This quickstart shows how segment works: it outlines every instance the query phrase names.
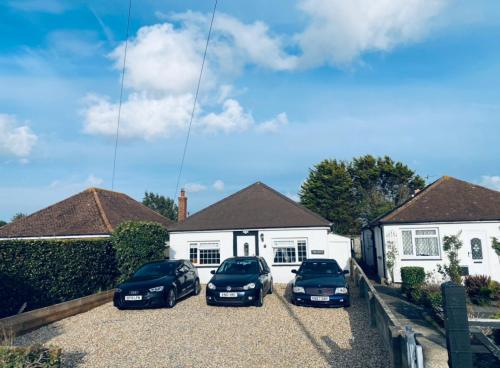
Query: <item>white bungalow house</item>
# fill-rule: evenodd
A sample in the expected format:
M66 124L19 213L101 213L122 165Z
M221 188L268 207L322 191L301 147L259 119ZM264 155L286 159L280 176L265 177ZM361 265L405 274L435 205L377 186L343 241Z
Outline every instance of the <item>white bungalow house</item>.
M303 259L310 258L335 258L341 267L348 270L350 254L350 239L330 233L331 224L325 219L264 184L258 182L184 219L186 208L186 198L182 191L179 200L180 222L170 227L170 257L178 259L190 259L197 268L202 283L207 283L211 276L210 271L215 269L227 258L235 256L263 256L270 267L275 283L288 283L293 277L291 270L298 267Z
M401 282L400 268L404 266L421 266L428 272L437 271L437 265L445 263L447 259L442 247L444 236L457 235L463 243L459 256L464 274L482 274L487 275L500 282L500 258L492 247L492 237L500 238L500 192L445 176L420 191L405 203L370 223L362 232L362 252L364 262L375 271L379 278L391 280L391 275L387 268L387 253L396 249L396 260L393 272L395 282Z

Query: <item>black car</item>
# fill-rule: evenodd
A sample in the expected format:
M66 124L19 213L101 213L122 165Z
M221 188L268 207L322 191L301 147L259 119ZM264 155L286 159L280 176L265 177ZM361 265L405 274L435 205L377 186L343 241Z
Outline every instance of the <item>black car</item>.
M341 269L336 261L332 259L309 259L303 261L298 271L292 270L296 275L292 285L292 303L298 305L321 306L338 306L349 307L350 303L349 288L345 276L349 272Z
M140 267L138 271L134 273L131 278L117 286L114 296L114 306L120 309L165 306L169 308L174 307L178 299L190 294L198 295L201 289L197 271L189 261L183 260L166 260L162 261L148 263Z
M225 260L216 271L212 271L213 276L207 285L206 292L206 301L208 305L255 305L259 307L263 305L265 295L273 292L273 282L270 270L265 260L261 257L233 257Z

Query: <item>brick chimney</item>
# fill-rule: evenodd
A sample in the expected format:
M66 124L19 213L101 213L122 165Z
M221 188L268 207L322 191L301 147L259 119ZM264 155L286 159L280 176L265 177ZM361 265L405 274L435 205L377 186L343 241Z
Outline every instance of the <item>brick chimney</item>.
M187 198L185 195L185 190L181 189L179 198L178 199L178 222L183 222L187 217Z

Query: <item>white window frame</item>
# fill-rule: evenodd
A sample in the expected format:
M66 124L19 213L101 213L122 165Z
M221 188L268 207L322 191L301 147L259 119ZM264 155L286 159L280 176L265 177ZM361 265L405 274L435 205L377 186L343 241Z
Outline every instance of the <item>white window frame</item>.
M409 228L400 228L401 241L401 245L400 250L401 260L441 260L441 253L442 255L441 247L441 243L440 239L439 228L435 227L413 227ZM416 255L416 238L430 238L428 237L437 238L437 243L438 255L425 256L421 255ZM404 254L403 231L410 231L412 236L412 255ZM430 230L435 231L435 236L427 235L417 235L415 231L422 231Z
M272 261L273 259L272 265L298 265L304 260L308 258L309 251L308 242L308 238L276 238L272 240L273 248ZM293 248L295 252L295 262L275 262L275 250L279 248ZM299 252L298 248L299 246L299 242L305 242L306 251L304 259L299 260ZM276 244L280 242L294 242L289 246L280 246Z
M221 257L220 252L221 248L220 245L220 241L194 241L189 243L189 258L193 265L197 267L216 266L220 265L220 261ZM219 263L200 263L200 250L219 250ZM196 261L193 261L191 256L192 252L190 251L194 248L196 248Z

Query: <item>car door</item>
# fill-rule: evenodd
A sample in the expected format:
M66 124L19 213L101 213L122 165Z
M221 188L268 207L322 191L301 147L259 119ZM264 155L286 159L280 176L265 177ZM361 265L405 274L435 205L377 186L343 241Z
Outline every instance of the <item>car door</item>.
M180 297L186 294L186 289L187 271L186 267L183 262L179 262L179 263L176 268L176 283L178 291L178 297Z
M185 279L186 285L186 290L189 291L195 290L194 289L196 277L196 271L193 265L189 262L188 261L184 261L184 266L186 270L186 281Z
M263 259L259 259L259 266L261 274L261 282L263 285L263 289L266 294L269 291L271 283L270 278L270 273L268 268L267 265Z

